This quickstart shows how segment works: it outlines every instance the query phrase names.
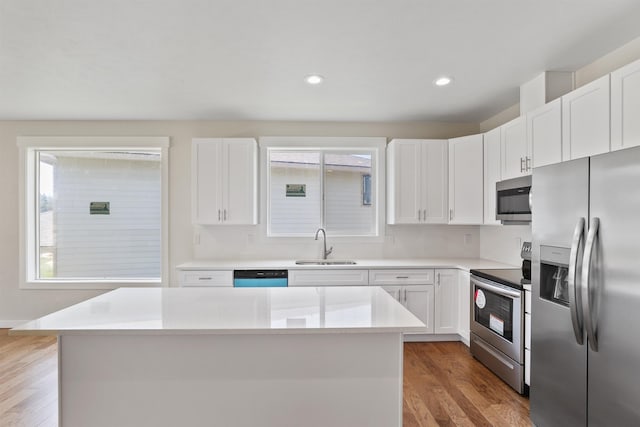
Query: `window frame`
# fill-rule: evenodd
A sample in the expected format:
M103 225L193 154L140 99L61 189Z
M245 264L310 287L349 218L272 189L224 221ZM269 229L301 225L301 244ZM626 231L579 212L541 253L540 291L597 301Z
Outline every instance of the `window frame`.
M270 235L270 151L320 151L323 158L325 153L370 151L372 155L372 182L373 188L372 199L376 201L374 220L374 235L336 235L327 230L327 235L334 240L357 243L362 242L367 243L384 241L385 236L386 212L385 186L386 180L386 151L387 141L386 137L263 137L259 137L260 159L260 198L261 204L260 221L263 225L263 237L268 240L288 241L298 243L302 239L313 238L313 232L309 235ZM321 215L324 219L325 208L323 203ZM324 187L324 176L320 186Z
M168 177L169 164L168 151L170 144L169 137L70 136L21 136L16 139L19 150L19 259L20 280L19 285L20 289L47 289L51 290L74 289L85 289L106 290L121 287L153 287L168 286L169 275L168 248L168 192L169 188ZM39 151L69 150L81 151L85 150L89 151L110 150L114 149L127 150L141 150L158 149L161 155L161 263L160 279L93 279L79 278L41 279L37 277L37 253L36 246L39 241L39 234L37 217L39 169L37 161Z

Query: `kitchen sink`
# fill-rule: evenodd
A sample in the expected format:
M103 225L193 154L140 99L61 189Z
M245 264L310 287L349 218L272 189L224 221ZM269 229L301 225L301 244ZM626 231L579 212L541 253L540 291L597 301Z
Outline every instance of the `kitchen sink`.
M355 261L347 260L299 260L295 261L295 265L355 265L356 263Z

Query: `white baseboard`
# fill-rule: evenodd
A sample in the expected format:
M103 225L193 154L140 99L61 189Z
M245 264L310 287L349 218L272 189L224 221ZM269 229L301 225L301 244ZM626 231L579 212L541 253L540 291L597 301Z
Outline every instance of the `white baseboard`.
M0 320L0 328L13 328L25 323L29 321L30 320Z
M462 341L464 344L465 342L464 338L457 334L403 334L404 342L431 342L454 341Z

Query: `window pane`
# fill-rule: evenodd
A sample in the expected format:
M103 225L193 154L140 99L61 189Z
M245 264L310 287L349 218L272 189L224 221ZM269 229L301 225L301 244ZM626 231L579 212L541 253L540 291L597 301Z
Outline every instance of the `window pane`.
M39 151L39 160L39 275L39 279L82 278L92 279L113 278L160 278L161 270L161 156L159 151Z
M269 158L270 170L270 235L309 235L314 233L321 223L320 153L316 152L301 151L297 152L289 151L272 151Z
M372 173L371 161L372 157L371 153L366 154L352 153L326 153L324 158L325 168L325 220L327 232L339 235L372 235L375 231L375 201L372 196L374 192L370 187L372 182L370 178ZM368 175L369 179L363 178ZM365 193L369 190L369 194Z

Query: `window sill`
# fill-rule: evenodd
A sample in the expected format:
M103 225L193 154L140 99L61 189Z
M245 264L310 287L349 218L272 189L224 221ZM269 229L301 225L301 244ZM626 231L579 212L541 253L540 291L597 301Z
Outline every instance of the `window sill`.
M20 289L47 290L111 290L123 287L162 287L162 280L129 280L123 281L122 280L80 280L76 281L72 280L42 280L25 282L20 284Z

